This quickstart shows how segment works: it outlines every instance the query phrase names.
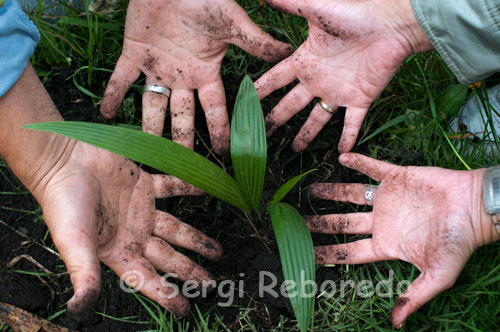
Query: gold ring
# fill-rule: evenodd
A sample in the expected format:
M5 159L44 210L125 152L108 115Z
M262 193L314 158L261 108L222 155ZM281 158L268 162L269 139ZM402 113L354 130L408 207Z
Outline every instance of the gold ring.
M335 114L337 110L338 109L334 109L330 107L321 99L320 98L319 105L320 105L322 109L331 114Z

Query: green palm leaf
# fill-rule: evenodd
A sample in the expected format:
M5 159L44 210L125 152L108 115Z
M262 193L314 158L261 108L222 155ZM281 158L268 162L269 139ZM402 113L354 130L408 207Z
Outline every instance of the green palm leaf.
M306 332L313 316L314 308L315 290L313 285L303 281L315 281L315 267L314 252L312 240L310 233L301 215L291 206L285 203L278 203L276 204L270 204L268 208L271 218L278 245L285 280L294 280L296 287L295 289L288 289L291 303L301 331ZM295 290L298 296L291 296Z
M36 123L24 126L26 128L55 133L75 139L118 154L166 173L177 177L201 189L210 194L246 211L250 210L241 193L235 180L222 169L206 158L195 152L167 139L131 129L100 124L68 121L64 122Z
M253 83L249 76L246 76L241 83L235 104L232 118L231 131L231 156L235 174L236 180L243 195L248 204L257 211L259 208L263 189L267 155L267 150L265 128L263 113L259 99Z

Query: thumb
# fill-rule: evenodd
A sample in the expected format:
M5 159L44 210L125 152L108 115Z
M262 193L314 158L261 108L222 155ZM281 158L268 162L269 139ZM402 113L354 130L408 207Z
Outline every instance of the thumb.
M99 210L96 208L95 193L88 190L83 184L79 184L80 192L70 191L59 182L58 187L51 191L51 197L43 202L44 215L54 243L60 253L69 274L74 290L74 294L67 304L69 312L76 314L83 313L95 303L100 293L101 283L100 265L97 253L97 230Z
M97 256L95 240L92 239L83 231L76 229L53 237L56 245L66 266L68 272L74 289L74 294L67 304L68 309L71 313L76 314L83 313L93 306L98 299L101 287L101 283L100 264Z
M270 35L265 32L256 24L255 24L241 7L238 4L234 14L235 20L233 21L238 22L238 33L234 33L228 41L229 42L239 47L247 52L268 62L276 62L281 60L292 54L294 50L291 45L279 41L275 39Z
M423 272L410 286L405 292L396 299L392 312L392 323L397 329L401 329L404 323L408 317L426 303L445 290L451 287L455 282L457 278L436 278L427 272Z

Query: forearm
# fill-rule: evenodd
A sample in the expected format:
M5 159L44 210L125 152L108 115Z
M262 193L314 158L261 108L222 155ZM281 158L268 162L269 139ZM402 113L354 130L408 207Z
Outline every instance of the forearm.
M58 135L30 130L21 128L24 124L63 120L37 76L31 65L29 63L20 78L4 96L0 98L0 153L14 173L37 198L38 187L43 186L44 179L50 178L50 173L55 171L59 164L64 163L75 142Z

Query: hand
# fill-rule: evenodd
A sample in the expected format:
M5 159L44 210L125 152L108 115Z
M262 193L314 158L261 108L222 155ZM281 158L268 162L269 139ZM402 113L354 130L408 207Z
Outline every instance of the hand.
M395 302L392 314L392 321L395 327L401 328L407 317L438 294L453 285L472 253L480 246L499 239L489 216L486 212L482 203L482 179L485 169L470 171L456 171L433 167L402 167L389 164L357 154L348 153L340 156L339 160L343 165L361 172L380 182L373 194L373 211L369 213L359 213L305 217L311 231L325 233L372 234L371 238L359 240L351 243L316 247L315 252L317 264L361 264L383 260L392 260L399 259L413 264L421 271L420 275L411 285ZM313 184L310 189L313 196L326 199L366 205L365 196L366 184L338 184Z
M102 114L107 118L114 117L129 86L138 78L141 71L146 75L146 83L164 86L172 89L170 104L170 110L172 122L172 137L174 141L192 149L194 142L194 90L198 89L198 96L205 113L213 147L217 153L223 153L229 150L230 127L226 107L226 102L223 84L219 73L222 60L230 44L236 45L250 53L267 61L277 61L289 55L293 51L290 45L277 41L263 31L250 19L242 8L234 0L192 0L170 1L157 0L147 1L131 0L127 12L123 50L105 92L101 107ZM161 136L168 99L166 96L146 91L143 95L143 131Z
M211 259L217 259L223 253L220 245L200 232L166 213L155 210L155 198L159 198L187 194L200 194L201 191L172 177L164 175L149 175L127 159L103 150L51 133L22 129L25 124L63 120L37 76L29 63L20 78L0 100L0 154L13 172L40 203L53 240L65 263L74 287L74 295L68 303L68 309L74 313L80 313L97 299L100 289L100 261L115 271L126 282L177 315L185 315L189 309L189 302L180 295L173 297L175 290L171 284L165 282L156 272L175 273L182 280L195 280L202 283L211 280L210 274L188 258L174 250L171 245L178 246L193 250Z
M174 250L173 245L196 251L209 259L218 259L223 251L219 244L199 231L164 212L155 210L155 198L199 194L199 190L175 178L164 175L150 175L125 158L85 144L71 141L63 162L55 173L49 172L48 181L42 180L35 193L40 203L53 240L65 263L74 287L74 295L68 303L68 309L75 313L82 312L97 299L100 289L100 260L112 269L127 283L178 316L187 314L190 308L189 302L181 295L169 298L175 294L175 289L158 275L157 271L178 275L179 279L200 282L212 280L211 274L183 255Z
M261 77L255 84L261 99L298 78L299 84L294 87L265 118L269 129L266 134L270 135L311 102L315 97L319 97L330 107L335 110L340 106L347 107L343 131L338 150L345 153L351 150L369 108L374 99L383 91L407 56L414 53L433 48L415 18L408 0L359 1L355 0L340 0L336 1L322 0L311 1L301 0L267 0L271 5L290 13L306 18L309 23L309 36L293 55L279 63ZM333 116L317 103L307 120L295 138L292 146L295 151L303 151Z

